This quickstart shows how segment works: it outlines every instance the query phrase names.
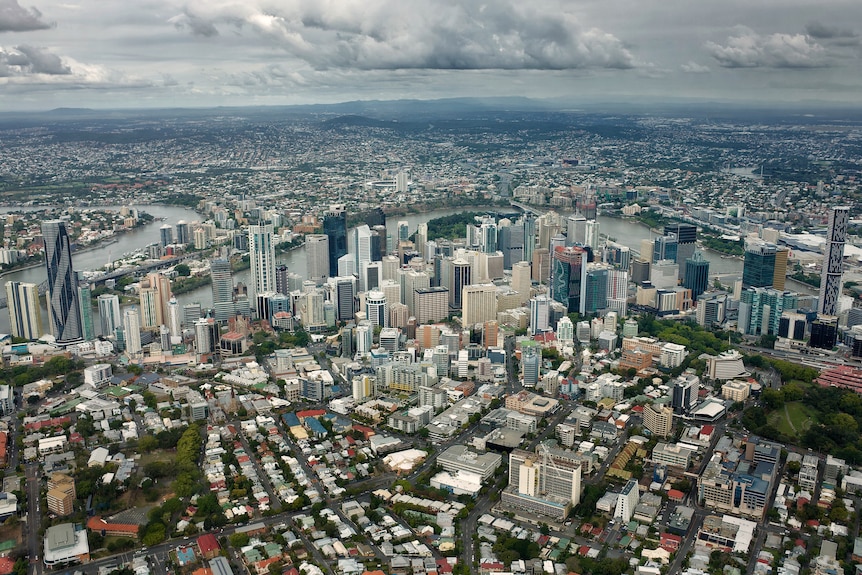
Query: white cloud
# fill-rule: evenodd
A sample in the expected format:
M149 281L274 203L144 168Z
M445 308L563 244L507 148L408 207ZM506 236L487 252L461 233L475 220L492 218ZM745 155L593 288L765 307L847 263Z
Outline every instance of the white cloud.
M690 73L701 74L710 72L710 68L707 66L699 64L693 61L689 60L689 61L681 65L681 69L683 72Z
M745 27L739 27L737 35L729 37L724 46L713 42L707 42L705 46L710 55L723 67L732 68L755 68L759 67L778 68L812 68L828 66L825 49L810 37L803 34L795 34L775 33L767 35L761 35Z

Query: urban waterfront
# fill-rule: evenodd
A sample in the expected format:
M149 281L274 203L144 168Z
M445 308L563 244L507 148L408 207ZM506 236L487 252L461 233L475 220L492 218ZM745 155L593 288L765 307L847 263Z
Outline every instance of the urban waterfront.
M159 239L159 228L166 224L173 226L180 221L194 222L202 219L200 214L189 208L164 205L137 205L132 207L151 214L156 220L139 228L120 235L117 241L75 253L72 258L76 271L97 270L123 255L143 248ZM634 220L598 215L601 233L634 250L640 250L641 240L653 240L657 235L646 226ZM466 211L480 211L479 206L473 207L442 209L387 218L387 231L391 234L397 233L398 222L407 221L411 233L415 232L418 224L437 218ZM742 274L742 259L723 257L719 253L704 249L703 255L710 263L711 275L720 275L723 282L729 285ZM4 282L13 281L35 283L45 282L46 274L44 264L10 272L1 277ZM306 261L304 249L300 248L279 255L279 263L285 264L291 272L306 277ZM205 309L212 306L212 292L209 284L177 296L179 304L198 303ZM8 333L10 329L8 310L4 310L0 315L0 333ZM249 269L234 273L234 281L249 285ZM34 208L0 207L0 213L5 213ZM43 328L48 329L44 298L41 302L43 314ZM104 206L109 210L119 210L121 206Z

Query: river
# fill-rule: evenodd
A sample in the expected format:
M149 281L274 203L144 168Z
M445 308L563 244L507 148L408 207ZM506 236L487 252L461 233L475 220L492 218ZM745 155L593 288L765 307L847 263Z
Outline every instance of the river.
M73 254L73 266L77 270L99 269L110 261L159 240L159 228L165 224L174 225L181 220L190 222L202 220L200 214L189 208L158 205L140 205L135 207L154 216L156 220L133 231L120 235L117 242ZM618 243L639 251L641 240L655 237L648 227L637 222L599 215L600 233L612 238ZM710 261L710 271L711 275L720 274L725 284L732 284L732 277L741 277L743 260L734 258L722 258L719 253L703 250L704 258ZM398 221L408 221L410 233L414 232L419 224L440 217L478 208L464 207L463 208L443 209L397 217L387 218L387 231L394 236L397 232ZM16 271L3 276L3 281L16 281L38 283L45 281L47 273L43 265L33 268ZM278 261L288 266L289 271L306 276L306 263L304 249L298 249L279 255ZM204 309L212 306L211 286L207 285L176 297L180 304L199 302ZM0 333L8 333L10 328L8 310L0 313ZM245 270L234 274L234 282L249 283L249 271ZM47 333L47 314L43 300L43 327ZM0 213L14 211L15 208L0 208ZM104 209L119 209L119 206L109 206ZM98 332L98 319L94 316L94 320Z

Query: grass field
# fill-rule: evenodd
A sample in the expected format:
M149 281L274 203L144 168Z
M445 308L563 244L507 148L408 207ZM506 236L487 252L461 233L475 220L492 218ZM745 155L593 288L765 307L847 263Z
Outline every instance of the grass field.
M791 402L785 404L784 408L779 408L770 413L768 420L769 424L776 428L783 434L792 437L798 437L808 429L814 422L811 412L808 407L801 402Z

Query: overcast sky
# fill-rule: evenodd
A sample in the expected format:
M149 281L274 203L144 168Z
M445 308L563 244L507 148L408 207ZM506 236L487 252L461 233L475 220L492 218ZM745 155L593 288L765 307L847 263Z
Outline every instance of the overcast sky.
M458 96L570 97L574 104L590 101L633 101L666 97L769 102L823 101L858 104L862 99L862 0L391 0L0 0L0 110L88 107L106 108L324 103L358 99L436 98Z

